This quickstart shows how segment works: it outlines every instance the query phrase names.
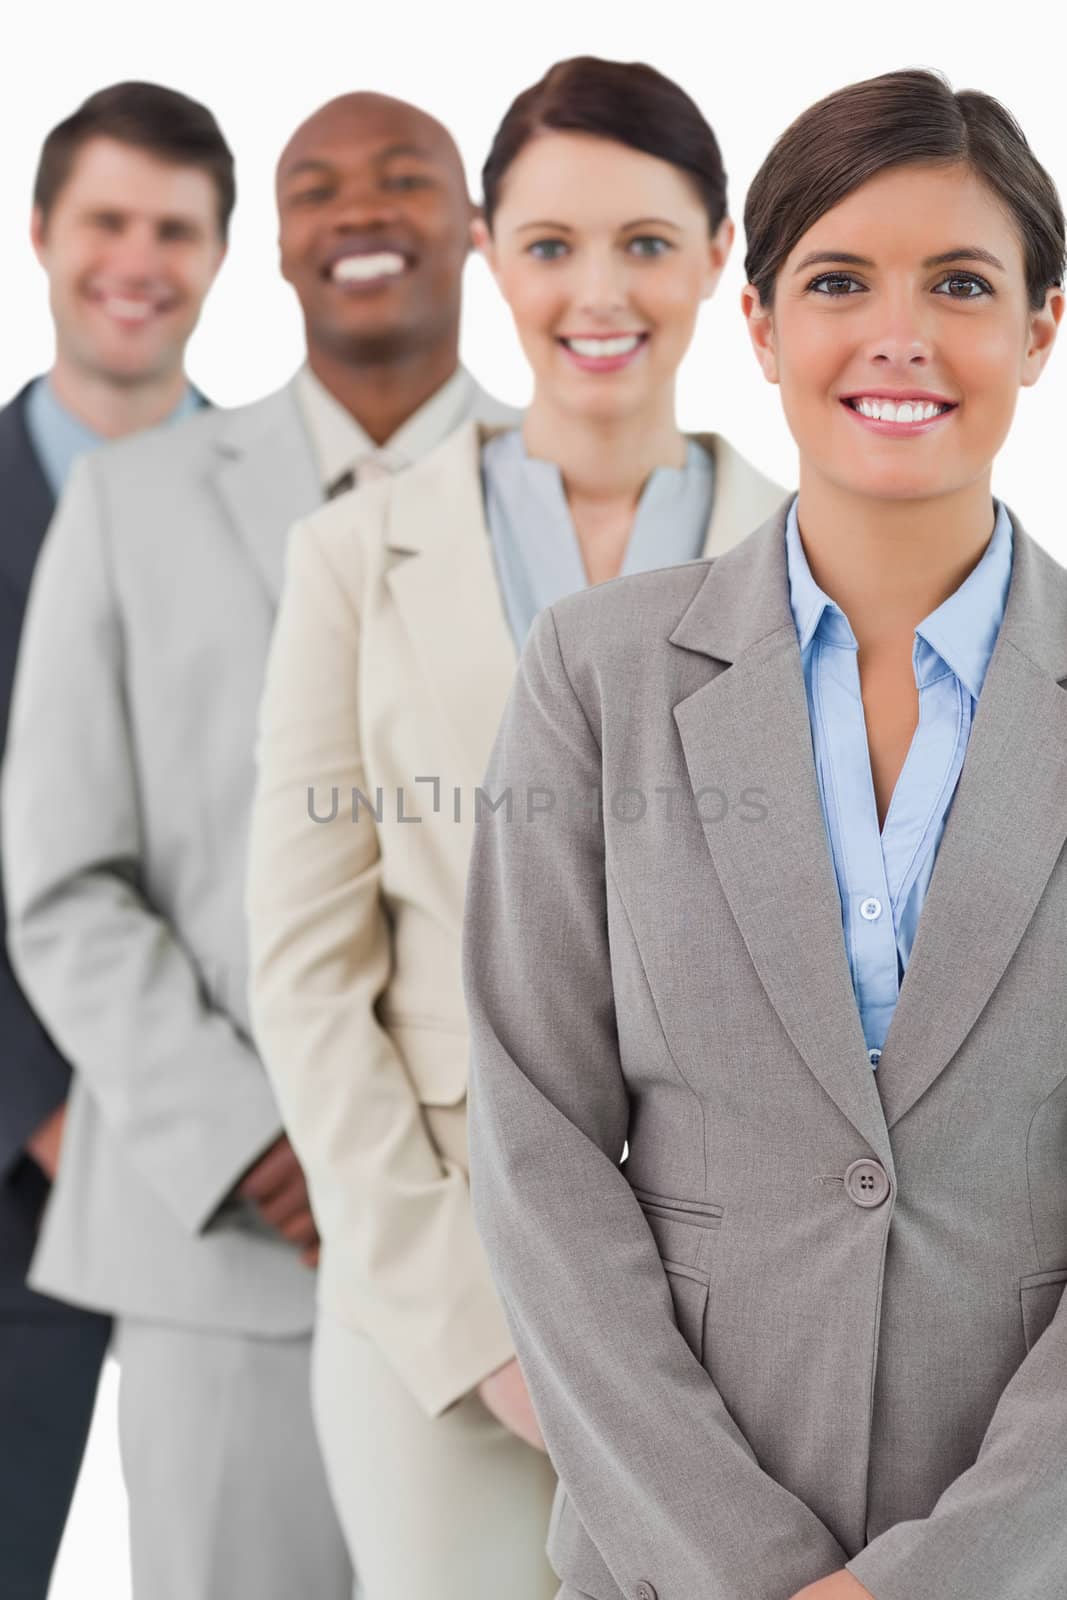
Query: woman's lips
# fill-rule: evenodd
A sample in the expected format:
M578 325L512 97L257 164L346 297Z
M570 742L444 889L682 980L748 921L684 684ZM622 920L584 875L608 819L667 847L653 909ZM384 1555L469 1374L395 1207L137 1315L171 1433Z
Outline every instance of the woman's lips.
M593 373L608 373L621 370L637 359L647 344L650 335L644 332L609 335L573 335L560 337L558 343L571 362L582 371Z
M931 431L953 414L958 408L957 404L922 396L901 396L892 398L881 396L853 396L842 398L840 403L858 423L880 435L890 437L911 437Z

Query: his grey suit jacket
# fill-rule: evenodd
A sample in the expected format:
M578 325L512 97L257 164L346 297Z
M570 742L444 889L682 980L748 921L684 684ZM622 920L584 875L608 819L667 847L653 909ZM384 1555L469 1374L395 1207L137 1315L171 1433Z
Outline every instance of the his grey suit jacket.
M275 1099L250 1036L243 896L258 707L290 526L324 498L292 384L257 404L208 413L95 453L76 468L43 548L32 589L17 674L4 777L3 840L11 954L20 980L75 1073L58 1176L30 1276L34 1287L94 1308L186 1324L284 1336L311 1328L314 1280L296 1251L231 1194L238 1180L283 1130ZM474 414L500 417L504 408L472 384Z
M263 401L230 412L216 411L111 446L76 465L43 548L32 587L17 672L3 783L3 840L11 954L20 980L56 1042L75 1067L61 1162L31 1274L34 1287L98 1309L200 1326L284 1335L311 1327L314 1281L293 1248L259 1225L250 1207L228 1199L236 1182L283 1130L274 1098L251 1040L247 1016L243 878L257 710L290 523L322 500L318 476L293 393L289 386Z
M467 906L465 969L472 1024L471 1161L474 1207L560 1481L549 1547L566 1595L611 1600L781 1600L845 1562L878 1600L1061 1600L1067 1589L1067 1222L1067 574L1017 527L1012 587L902 991L877 1074L867 1064L818 793L799 651L788 598L783 513L722 558L611 583L551 607L531 633L486 783L495 799L511 785L514 811L487 812L477 831ZM603 789L603 823L589 800Z

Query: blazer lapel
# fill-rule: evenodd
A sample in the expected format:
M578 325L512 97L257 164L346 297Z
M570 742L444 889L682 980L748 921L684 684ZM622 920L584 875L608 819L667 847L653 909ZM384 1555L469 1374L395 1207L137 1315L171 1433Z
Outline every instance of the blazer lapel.
M727 667L673 709L694 793L728 789L732 806L723 821L704 821L704 833L718 878L762 984L792 1042L834 1103L892 1171L892 1158L886 1124L866 1052L845 949L839 901L819 795L800 656L788 596L783 507L758 532L717 561L671 638L673 644L725 662ZM765 814L758 822L736 802L744 790L758 791Z
M397 477L391 493L386 537L392 560L386 579L440 717L462 753L465 769L482 779L509 694L517 658L495 577L481 485L480 458L482 444L495 429L470 422L458 430L424 463Z
M1059 681L1067 676L1067 574L1027 537L1016 518L1012 581L1002 625L979 700L966 758L923 908L911 957L877 1073L889 1127L903 1117L955 1056L996 987L1032 917L1067 837L1067 697Z
M261 401L224 416L216 444L218 459L213 476L219 494L274 608L278 605L282 588L287 538L291 525L321 504L324 495L291 384Z

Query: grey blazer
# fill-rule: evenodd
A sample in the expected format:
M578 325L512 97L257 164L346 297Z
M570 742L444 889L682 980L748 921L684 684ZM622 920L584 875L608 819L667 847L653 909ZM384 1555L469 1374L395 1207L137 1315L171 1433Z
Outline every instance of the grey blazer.
M1018 528L1008 603L904 984L877 1075L867 1063L816 782L800 657L788 599L783 512L720 559L621 580L564 601L542 615L529 639L486 782L493 800L477 829L467 902L465 976L472 1023L471 1170L475 1211L560 1481L549 1546L566 1597L620 1600L780 1600L845 1563L878 1600L1061 1600L1067 1590L1067 1248L1067 574Z
M77 465L44 545L32 588L18 667L3 779L3 843L11 954L18 976L53 1037L75 1067L62 1158L30 1278L34 1287L98 1309L201 1326L284 1335L311 1327L314 1280L292 1248L260 1226L250 1208L227 1199L236 1181L282 1130L274 1097L251 1040L247 1012L243 879L257 711L290 523L322 500L318 477L293 392L288 387L261 402L229 412L217 411L112 446Z

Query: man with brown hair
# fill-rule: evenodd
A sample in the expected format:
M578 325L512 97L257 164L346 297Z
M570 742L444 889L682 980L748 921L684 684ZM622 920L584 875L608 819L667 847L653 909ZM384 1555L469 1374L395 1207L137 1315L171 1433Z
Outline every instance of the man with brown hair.
M185 347L223 257L234 197L233 156L208 109L171 89L145 83L121 83L97 92L47 136L41 153L34 191L31 240L48 279L55 330L55 362L0 411L0 738L3 742L27 592L40 545L74 457L103 442L190 414L204 404L184 373ZM0 1023L5 1043L0 1069L0 1551L0 1589L7 1600L44 1600L80 1463L110 1325L105 1315L33 1292L24 1283L41 1212L57 1166L71 1068L24 998L0 939Z

